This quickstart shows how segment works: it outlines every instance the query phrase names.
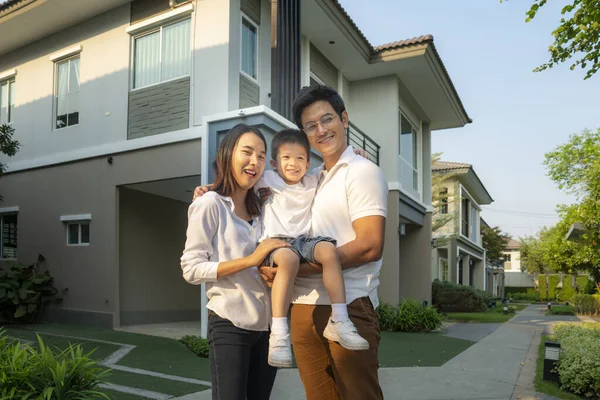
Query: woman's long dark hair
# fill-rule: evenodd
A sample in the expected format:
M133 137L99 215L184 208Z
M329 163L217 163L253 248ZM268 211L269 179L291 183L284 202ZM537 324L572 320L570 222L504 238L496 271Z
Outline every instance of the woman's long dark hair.
M238 124L231 129L222 139L219 145L214 166L216 177L212 190L223 196L231 196L238 186L232 171L233 152L241 136L246 133L252 133L259 137L264 143L266 152L267 146L265 138L259 129L243 124ZM261 203L259 197L255 194L253 190L249 190L246 196L245 204L248 212L253 216L257 216L261 214Z

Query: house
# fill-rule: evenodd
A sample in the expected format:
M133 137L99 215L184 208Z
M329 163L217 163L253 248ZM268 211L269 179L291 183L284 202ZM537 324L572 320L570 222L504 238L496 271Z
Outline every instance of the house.
M448 222L434 232L433 237L432 261L431 266L432 278L473 287L482 290L488 290L489 281L485 250L482 246L481 227L481 206L490 204L494 201L475 172L472 164L438 161L432 165L433 174L444 174L448 177L437 185L435 189L440 191L435 206L434 219L445 218Z
M240 121L260 128L269 139L279 129L291 126L291 104L300 87L319 81L337 89L345 99L350 118L349 143L366 151L382 168L389 183L389 207L380 294L383 301L397 302L403 297L430 301L431 179L431 131L459 127L471 122L430 35L373 47L336 0L77 0L8 0L0 5L0 83L8 106L8 120L23 146L15 157L6 160L9 170L0 183L4 199L0 215L18 239L12 249L4 250L3 259L31 263L41 254L64 298L61 304L48 311L48 318L108 327L178 321L206 319L202 290L183 281L179 261L184 244L188 206L195 186L213 181L211 166L220 136ZM320 157L315 152L312 165L318 165Z
M534 286L533 278L522 268L521 263L520 251L521 243L510 238L503 252L504 257L505 285L506 287L515 288L533 288Z

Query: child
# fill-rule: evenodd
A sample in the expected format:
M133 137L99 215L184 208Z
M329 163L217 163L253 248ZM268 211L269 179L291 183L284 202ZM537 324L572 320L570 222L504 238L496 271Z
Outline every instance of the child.
M278 267L272 287L272 319L268 361L274 367L292 367L292 357L287 315L290 306L294 283L300 264L306 262L322 264L324 286L328 293L332 308L332 314L323 334L327 339L338 342L342 346L351 350L365 350L369 348L368 342L358 334L355 327L348 317L343 276L338 258L334 239L326 237L309 237L311 226L311 208L318 183L318 174L306 173L309 167L310 147L306 133L293 129L286 129L276 134L272 141L272 156L271 165L277 172L266 170L254 189L269 187L272 194L264 204L263 217L264 230L261 239L274 238L289 242L293 247L276 249L269 254L265 260L266 265Z

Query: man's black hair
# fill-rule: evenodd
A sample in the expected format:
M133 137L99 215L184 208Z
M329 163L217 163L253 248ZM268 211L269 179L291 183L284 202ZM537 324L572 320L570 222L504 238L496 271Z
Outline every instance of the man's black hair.
M294 121L299 128L299 129L303 129L301 118L303 111L309 106L318 101L327 101L341 118L341 114L346 110L344 102L342 98L336 90L328 86L319 84L315 84L310 86L302 88L296 97L292 106L292 110Z
M279 147L284 144L298 144L302 146L306 149L307 156L307 160L311 159L310 158L310 146L307 135L303 132L299 130L293 129L284 129L284 130L277 132L273 138L271 144L271 157L273 160L277 160L277 156L279 151Z

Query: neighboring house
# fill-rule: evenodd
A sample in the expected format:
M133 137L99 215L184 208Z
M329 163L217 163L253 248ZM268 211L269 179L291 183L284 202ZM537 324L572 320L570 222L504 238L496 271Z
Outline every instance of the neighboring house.
M125 325L190 320L206 319L201 288L185 283L178 263L184 245L188 206L195 186L213 181L211 166L220 136L240 121L260 128L270 140L275 131L291 126L291 104L300 87L316 81L335 87L344 98L350 115L349 143L364 148L382 168L389 183L389 208L380 292L383 301L398 302L402 297L431 300L431 275L429 263L431 232L431 131L465 126L470 121L430 35L373 48L336 0L170 0L9 0L0 5L0 83L8 111L1 116L11 122L22 147L16 156L7 160L8 172L2 179L3 258L29 263L42 254L64 298L61 305L50 310L49 316L58 320L112 327ZM319 155L313 154L313 166L319 165ZM479 249L477 242L460 247Z
M522 269L520 257L520 242L510 239L503 253L504 257L505 285L507 287L521 287L519 288L529 287L533 288L534 286L533 278L528 274L526 270Z
M433 206L437 208L436 218L444 218L448 215L452 216L448 223L436 231L433 236L432 264L431 262L432 278L470 286L482 290L488 290L488 272L486 266L485 250L482 246L480 206L490 204L494 201L470 164L440 161L433 163L433 174L448 174L448 178L442 182L436 190L440 190L440 200Z

